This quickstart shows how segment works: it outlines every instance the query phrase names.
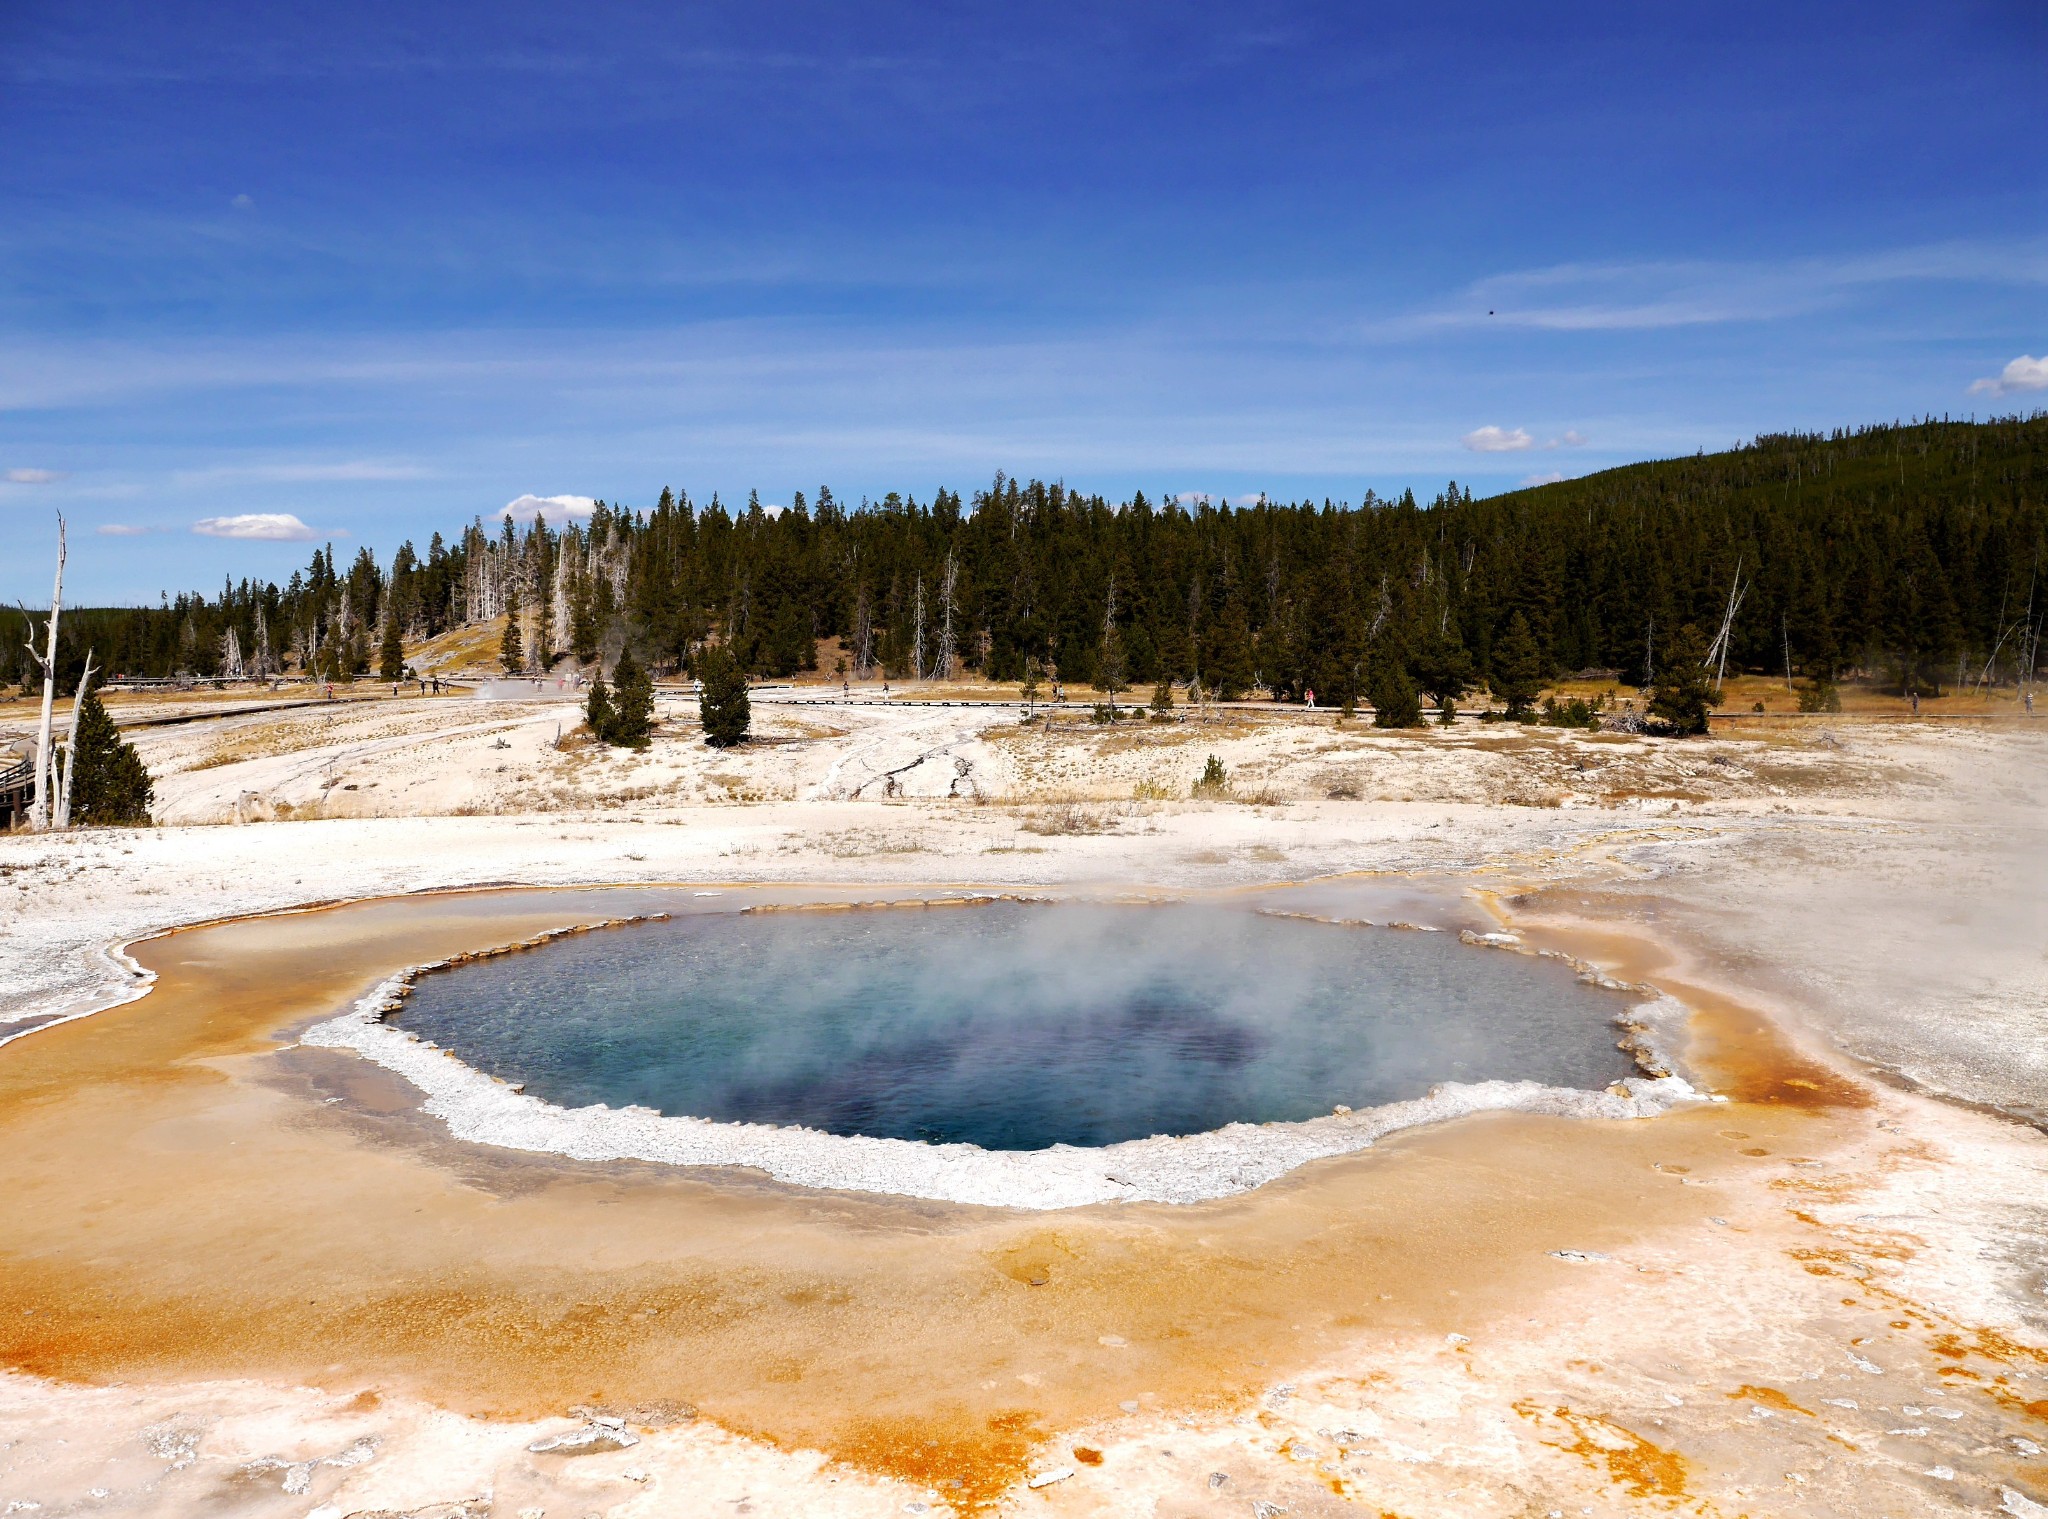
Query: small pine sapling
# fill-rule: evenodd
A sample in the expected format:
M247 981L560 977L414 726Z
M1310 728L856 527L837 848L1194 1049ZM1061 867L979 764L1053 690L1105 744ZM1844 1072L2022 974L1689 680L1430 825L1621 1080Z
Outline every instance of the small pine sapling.
M699 660L700 690L700 715L707 742L717 748L732 747L747 738L750 722L750 708L744 671L725 646L717 645L706 649Z
M508 602L506 626L501 640L500 661L503 668L509 675L522 672L525 663L522 640L519 625L519 614L516 602Z
M117 728L96 692L88 692L80 703L73 756L70 821L87 825L136 826L149 824L154 782L133 746L120 738Z
M649 746L653 728L654 691L651 674L627 652L622 653L614 671L612 731L609 740L613 744L638 750Z
M586 722L592 736L601 743L612 744L615 719L615 711L610 690L600 673L593 681L586 703Z

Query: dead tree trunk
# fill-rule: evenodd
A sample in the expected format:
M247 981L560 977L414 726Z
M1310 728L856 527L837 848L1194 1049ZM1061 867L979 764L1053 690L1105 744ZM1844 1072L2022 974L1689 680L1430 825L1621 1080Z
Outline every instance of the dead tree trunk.
M36 656L43 669L43 689L35 763L35 789L30 818L32 830L41 831L50 826L55 757L52 752L52 727L58 635L66 554L65 522L60 512L58 516L59 544L51 605L47 623L46 652ZM31 641L30 652L36 654Z
M92 650L88 648L85 667L76 692L70 716L64 758L61 784L58 791L55 818L55 829L64 830L70 826L72 792L80 711L93 673Z

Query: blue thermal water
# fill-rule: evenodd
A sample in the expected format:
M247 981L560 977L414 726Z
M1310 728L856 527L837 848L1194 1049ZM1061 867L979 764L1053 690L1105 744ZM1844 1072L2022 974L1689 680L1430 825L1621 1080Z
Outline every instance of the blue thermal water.
M706 914L604 930L422 976L399 1022L479 1068L562 1106L641 1104L669 1115L800 1124L833 1132L1024 1150L1207 1131L1235 1121L1293 1120L1420 1095L1436 1082L1509 1078L1596 1089L1632 1072L1609 1021L1622 1004L1553 962L1473 949L1446 935L1319 924L1209 906L1004 905L938 911L872 909L848 913Z

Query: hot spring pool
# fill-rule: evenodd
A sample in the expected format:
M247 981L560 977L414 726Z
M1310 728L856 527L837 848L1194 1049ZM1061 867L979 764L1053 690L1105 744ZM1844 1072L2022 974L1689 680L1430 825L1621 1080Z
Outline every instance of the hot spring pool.
M992 1151L1028 1151L1208 1132L1236 1122L1293 1121L1420 1096L1436 1083L1510 1079L1598 1091L1636 1070L1615 1045L1614 1015L1626 1004L1555 962L1472 949L1449 935L1329 925L1207 905L1129 906L999 904L954 910L696 914L564 938L527 953L469 962L421 976L396 1021L474 1067L562 1108L641 1106L666 1115L804 1126L837 1135L970 1144Z

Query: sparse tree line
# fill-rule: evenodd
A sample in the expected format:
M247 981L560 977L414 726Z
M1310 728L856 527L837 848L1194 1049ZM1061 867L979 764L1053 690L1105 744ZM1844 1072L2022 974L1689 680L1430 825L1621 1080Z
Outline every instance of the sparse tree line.
M511 613L499 655L515 668L543 669L568 656L609 671L628 653L645 669L694 673L712 647L748 676L785 677L817 667L820 642L838 638L851 676L926 679L966 672L1115 691L1172 681L1227 699L1257 691L1334 706L1363 702L1406 721L1482 686L1511 708L1526 712L1548 679L1587 670L1645 686L1692 662L1801 677L1813 688L1852 677L1931 697L1961 684L2031 680L2040 662L2048 511L2048 414L1982 423L1931 421L1822 435L1771 435L1727 453L1653 462L1482 500L1452 484L1438 498L1227 505L1103 497L1001 476L970 500L949 491L846 505L825 488L780 510L694 502L667 489L644 511L602 504L586 523L472 526L451 545L435 535L424 558L404 544L386 571L366 548L345 567L325 548L284 586L246 582L145 607L66 613L59 664L73 682L87 644L115 672L399 677L404 643Z

